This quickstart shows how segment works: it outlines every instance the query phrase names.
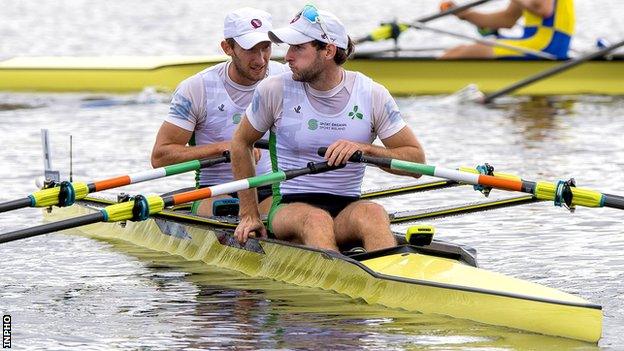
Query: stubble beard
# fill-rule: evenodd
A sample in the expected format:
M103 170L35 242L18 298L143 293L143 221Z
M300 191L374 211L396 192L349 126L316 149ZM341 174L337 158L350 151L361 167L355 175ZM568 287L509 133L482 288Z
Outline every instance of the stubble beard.
M309 83L313 83L319 80L322 72L323 72L323 63L318 53L317 56L311 66L305 69L295 72L293 71L292 79L296 81L304 82Z
M251 70L243 65L242 61L236 54L232 54L232 62L234 65L234 67L239 75L248 80L258 82L266 77L267 69L267 65L264 70L258 74L251 72Z

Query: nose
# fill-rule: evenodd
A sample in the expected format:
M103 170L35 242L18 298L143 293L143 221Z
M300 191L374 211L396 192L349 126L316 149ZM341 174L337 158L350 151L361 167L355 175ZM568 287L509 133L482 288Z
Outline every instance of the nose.
M293 60L294 62L294 51L292 46L290 46L284 58L286 62L291 63Z
M271 50L270 45L268 48L264 48L258 49L253 51L253 55L252 60L254 64L261 65L265 65L270 60Z

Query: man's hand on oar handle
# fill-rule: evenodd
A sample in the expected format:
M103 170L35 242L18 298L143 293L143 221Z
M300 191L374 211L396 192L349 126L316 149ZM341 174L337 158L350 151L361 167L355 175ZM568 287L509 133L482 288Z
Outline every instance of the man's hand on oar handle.
M243 215L245 216L241 216L240 221L234 232L236 238L241 245L245 244L249 237L257 237L267 238L267 232L265 227L261 219L257 216Z
M340 139L329 146L326 150L324 156L330 166L333 166L342 164L346 164L349 159L358 151L365 153L369 145L367 144L363 144L341 139Z

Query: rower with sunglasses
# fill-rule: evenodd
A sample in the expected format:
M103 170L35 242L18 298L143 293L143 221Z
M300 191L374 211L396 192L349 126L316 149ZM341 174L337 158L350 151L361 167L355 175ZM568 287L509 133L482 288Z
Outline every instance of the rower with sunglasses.
M234 135L232 142L232 166L235 178L240 179L254 175L252 152L253 143L270 130L270 151L273 170L299 168L311 161L324 161L317 153L319 147L328 146L325 158L330 165L344 164L358 150L368 155L388 157L417 162L425 162L423 149L412 131L403 120L396 103L386 88L360 73L345 70L341 67L353 51L353 44L340 20L332 14L309 5L294 17L287 27L269 31L272 42L289 44L289 48L285 58L292 71L265 79L258 85L251 103ZM269 231L277 238L325 249L335 250L361 244L368 251L394 246L395 240L391 232L387 213L383 207L372 202L359 199L364 171L364 164L348 164L345 168L321 174L298 177L273 186L273 203L268 220ZM241 221L235 232L239 242L245 242L252 231L265 237L267 233L258 213L255 189L239 192ZM385 147L371 145L378 136Z

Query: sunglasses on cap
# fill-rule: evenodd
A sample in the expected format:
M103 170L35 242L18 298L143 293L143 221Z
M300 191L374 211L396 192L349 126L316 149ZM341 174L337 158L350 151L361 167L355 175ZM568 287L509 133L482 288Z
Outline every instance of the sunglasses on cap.
M328 35L328 31L322 20L317 8L314 5L308 4L304 6L304 7L300 13L300 16L306 19L310 22L319 24L324 37L327 41L327 43L332 43L335 41Z

